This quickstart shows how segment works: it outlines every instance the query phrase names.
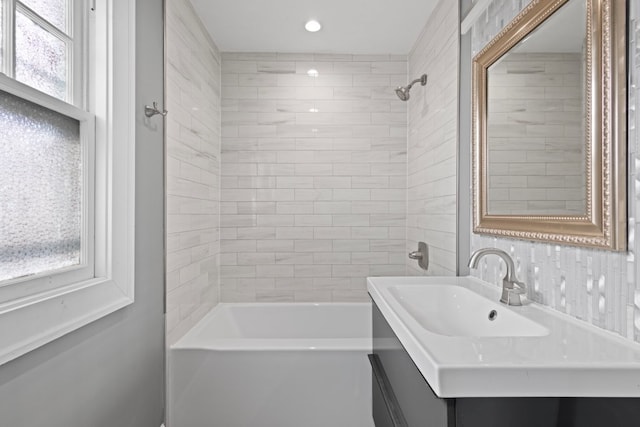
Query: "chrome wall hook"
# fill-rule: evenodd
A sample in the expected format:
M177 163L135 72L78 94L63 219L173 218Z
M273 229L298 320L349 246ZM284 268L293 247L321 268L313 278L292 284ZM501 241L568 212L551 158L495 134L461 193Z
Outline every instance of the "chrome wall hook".
M168 114L168 110L163 110L161 111L158 107L157 102L153 102L152 106L146 105L145 108L145 116L150 118L156 115L161 115L164 117Z

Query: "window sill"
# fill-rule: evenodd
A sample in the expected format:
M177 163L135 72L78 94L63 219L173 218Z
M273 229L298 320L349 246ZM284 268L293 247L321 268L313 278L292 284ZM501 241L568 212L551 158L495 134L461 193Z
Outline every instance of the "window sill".
M0 365L94 321L133 303L133 295L128 295L114 280L106 279L93 279L62 288L43 294L4 304L0 308L0 325L11 325L0 329L0 340L3 344L0 350Z

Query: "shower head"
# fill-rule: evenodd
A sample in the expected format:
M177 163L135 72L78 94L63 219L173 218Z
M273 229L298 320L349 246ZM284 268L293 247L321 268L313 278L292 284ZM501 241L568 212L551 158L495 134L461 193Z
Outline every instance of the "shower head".
M427 82L427 75L423 74L420 78L416 79L406 86L399 86L395 91L400 100L407 101L410 97L410 89L415 83L420 82L422 86L425 86Z
M400 100L405 101L406 101L410 98L409 89L408 87L398 87L395 91Z

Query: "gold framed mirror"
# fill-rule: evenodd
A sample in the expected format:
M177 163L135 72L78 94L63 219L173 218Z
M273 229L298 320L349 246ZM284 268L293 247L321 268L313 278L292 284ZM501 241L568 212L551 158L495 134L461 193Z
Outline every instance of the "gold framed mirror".
M626 78L626 6L624 0L532 0L530 4L473 59L473 229L475 233L621 251L626 249Z

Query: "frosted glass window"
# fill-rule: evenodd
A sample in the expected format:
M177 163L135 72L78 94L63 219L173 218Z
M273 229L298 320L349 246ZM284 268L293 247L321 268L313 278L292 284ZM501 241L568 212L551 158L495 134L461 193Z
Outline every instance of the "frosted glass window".
M21 0L21 3L25 5L59 29L66 32L67 26L68 4L68 0Z
M50 33L21 13L16 12L15 55L15 79L42 91L59 99L67 100L67 48L65 42Z
M0 91L0 183L0 281L41 273L75 265L81 263L82 199L82 148L80 140L80 125L78 121L4 92Z

